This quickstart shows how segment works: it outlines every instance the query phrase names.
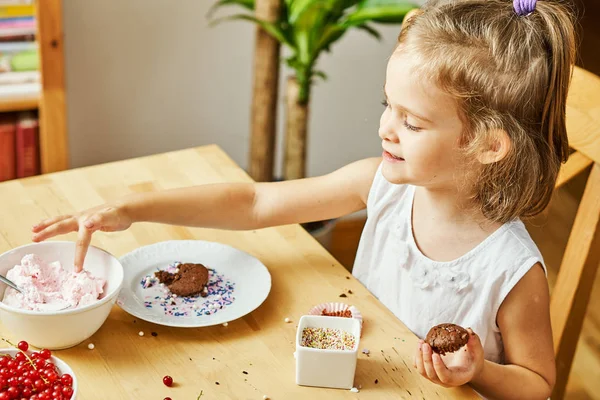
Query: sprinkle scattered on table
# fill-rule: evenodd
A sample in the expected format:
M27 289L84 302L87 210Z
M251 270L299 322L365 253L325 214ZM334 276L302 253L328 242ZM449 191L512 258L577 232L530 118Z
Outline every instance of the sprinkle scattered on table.
M362 352L363 354L368 355L370 354L370 351L367 349L363 349Z
M338 296L344 298L348 296L344 293L343 293Z
M285 323L290 323L291 321L291 319L286 317L284 320Z
M88 349L93 350L95 347L96 346L92 343L88 344Z
M144 336L144 332L142 331L141 331L137 334L141 337Z
M351 388L350 391L354 393L358 393L359 391L359 389L355 387Z

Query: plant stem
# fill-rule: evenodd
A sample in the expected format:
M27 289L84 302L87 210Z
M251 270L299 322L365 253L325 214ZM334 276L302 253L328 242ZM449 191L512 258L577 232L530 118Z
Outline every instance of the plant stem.
M284 179L288 180L295 179L300 179L306 177L306 159L307 137L308 120L309 106L308 107L309 93L307 87L304 87L306 99L303 103L301 100L301 96L303 88L303 84L298 81L297 77L288 77L286 92L286 135L284 167Z

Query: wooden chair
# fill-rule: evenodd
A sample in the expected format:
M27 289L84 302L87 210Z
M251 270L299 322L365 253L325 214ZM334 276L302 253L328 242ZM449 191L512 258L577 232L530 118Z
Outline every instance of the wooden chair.
M556 187L558 188L573 177L591 166L591 170L586 185L567 244L551 299L551 316L557 367L557 381L551 400L563 399L568 379L598 267L600 263L600 77L575 66L567 103L567 129L571 148L575 151L563 166Z

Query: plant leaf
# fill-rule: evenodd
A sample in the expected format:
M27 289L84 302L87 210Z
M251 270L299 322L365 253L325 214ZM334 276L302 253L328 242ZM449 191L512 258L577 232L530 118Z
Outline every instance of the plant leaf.
M313 71L313 76L319 77L324 80L327 80L328 78L326 74L324 72L320 71Z
M377 30L372 27L365 24L366 25L361 25L357 26L357 28L365 31L372 36L378 40L381 40L381 36Z
M275 24L270 22L259 19L251 15L243 14L239 14L235 15L229 16L213 20L209 25L214 26L225 21L236 20L245 20L253 22L257 24L269 34L281 43L290 46L291 48L295 48L294 44L287 38L285 32L281 29Z
M239 5L249 10L254 11L255 1L253 0L220 0L211 6L206 15L206 17L210 19L215 13L218 9L224 6L233 5Z
M321 39L318 45L318 51L328 51L331 44L341 38L348 28L347 26L341 25L331 25L326 28L324 33L321 37Z
M365 0L360 3L356 10L348 15L345 21L347 23L355 26L366 22L393 23L401 23L406 14L413 9L418 8L418 5L411 2L400 1L396 0Z
M321 2L323 0L293 0L288 3L288 22L293 25L301 16L305 11L313 6L318 5L317 3Z
M207 14L207 17L211 17L216 11L218 9L224 6L233 5L238 5L252 11L255 9L255 0L219 0L214 4L210 8Z

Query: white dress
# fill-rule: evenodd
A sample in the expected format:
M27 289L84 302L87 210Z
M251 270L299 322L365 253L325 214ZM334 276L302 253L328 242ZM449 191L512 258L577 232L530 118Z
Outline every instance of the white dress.
M424 338L431 327L441 323L452 323L471 328L481 339L486 359L498 363L504 363L502 338L496 320L498 309L507 295L525 274L537 263L544 265L541 254L521 221L506 223L473 249L456 260L445 262L432 261L417 248L412 229L412 208L415 186L391 184L383 176L379 167L369 194L367 208L368 218L362 234L352 274L419 338Z

